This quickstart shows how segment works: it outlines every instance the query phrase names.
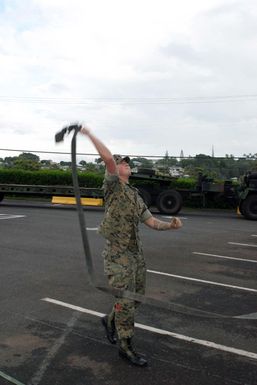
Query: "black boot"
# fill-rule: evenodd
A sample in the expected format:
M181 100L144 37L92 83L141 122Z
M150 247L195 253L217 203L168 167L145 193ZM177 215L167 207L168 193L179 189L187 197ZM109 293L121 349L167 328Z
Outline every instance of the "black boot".
M136 353L131 343L131 339L130 338L128 339L124 339L120 340L119 354L120 356L121 357L127 360L131 363L136 366L144 367L147 366L147 360L142 357Z
M113 319L110 323L107 315L103 317L102 316L101 321L103 326L104 326L106 333L106 335L108 339L111 344L116 344L117 340L115 336L115 326L114 321Z

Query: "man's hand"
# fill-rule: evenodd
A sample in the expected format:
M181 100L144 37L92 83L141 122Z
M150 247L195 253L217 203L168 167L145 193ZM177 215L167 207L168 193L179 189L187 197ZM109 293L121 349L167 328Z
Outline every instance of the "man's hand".
M80 131L80 133L82 133L84 135L88 136L90 133L90 129L88 127L84 126L83 126Z
M182 223L179 218L176 217L172 218L172 219L170 223L170 228L173 229L178 229L182 227L183 226Z
M178 229L182 227L182 222L176 217L172 218L172 220L173 221L169 222L162 221L152 216L143 223L154 230L163 231L174 229Z

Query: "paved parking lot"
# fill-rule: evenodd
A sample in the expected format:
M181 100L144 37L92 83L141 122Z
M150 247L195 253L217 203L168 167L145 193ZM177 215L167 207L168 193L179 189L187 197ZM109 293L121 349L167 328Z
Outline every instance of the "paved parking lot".
M150 365L146 368L135 368L118 358L116 347L107 343L99 318L111 309L112 297L91 287L88 283L76 210L71 209L53 208L45 204L41 206L7 202L0 206L0 237L1 241L0 264L0 303L1 307L0 328L0 384L36 385L40 384L55 385L153 385L157 384L178 385L253 385L257 384L257 280L257 222L248 221L229 211L184 210L180 215L185 225L181 231L156 232L142 225L141 232L148 269L147 284L147 296L178 305L173 311L145 304L139 308L136 319L137 324L135 340L138 349L147 355ZM104 213L101 209L85 210L88 232L98 280L103 280L103 264L101 252L105 241L95 231ZM201 310L207 314L197 314L189 308Z

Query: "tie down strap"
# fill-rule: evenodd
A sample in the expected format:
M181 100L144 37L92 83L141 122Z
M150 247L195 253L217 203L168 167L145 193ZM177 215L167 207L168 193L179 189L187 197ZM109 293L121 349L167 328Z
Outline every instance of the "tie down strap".
M148 305L183 314L205 318L240 319L252 319L252 317L247 317L247 315L229 316L217 313L202 310L177 303L164 301L126 290L117 289L97 283L96 281L92 257L86 228L86 222L82 206L81 205L81 198L77 172L76 151L76 138L79 131L81 130L82 126L78 124L72 124L72 125L65 127L55 135L55 141L59 142L63 140L66 133L74 131L71 146L72 172L72 177L79 221L82 240L88 276L89 284L95 288L105 293L121 298L125 298Z

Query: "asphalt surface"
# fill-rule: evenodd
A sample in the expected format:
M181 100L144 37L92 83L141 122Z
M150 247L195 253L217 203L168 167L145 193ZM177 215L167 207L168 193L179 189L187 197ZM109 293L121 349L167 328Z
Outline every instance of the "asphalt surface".
M246 220L230 211L185 210L179 214L185 226L179 231L161 232L154 231L142 225L140 229L148 269L147 280L147 296L181 306L172 311L144 304L137 310L136 321L140 325L136 328L135 343L138 350L147 356L149 363L147 368L134 367L119 358L116 346L108 344L99 317L110 310L113 298L89 286L77 215L75 209L56 207L46 204L3 201L0 207L0 310L0 385L7 385L153 385L157 384L178 385L257 385L257 223ZM100 255L105 242L97 233L96 229L103 216L103 209L85 209L85 216L98 281L103 280L103 261ZM198 309L209 313L199 316L188 308ZM234 317L246 315L246 319ZM58 305L53 300L61 301Z

